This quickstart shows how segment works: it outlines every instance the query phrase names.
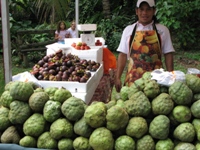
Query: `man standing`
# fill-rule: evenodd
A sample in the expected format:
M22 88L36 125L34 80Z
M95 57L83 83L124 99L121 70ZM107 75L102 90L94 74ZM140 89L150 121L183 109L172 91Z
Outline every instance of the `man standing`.
M173 63L173 55L175 51L173 47L169 31L167 27L158 23L155 15L156 9L154 0L138 0L136 7L136 14L139 20L135 23L126 27L123 32L119 46L117 50L119 53L117 65L117 69L115 81L116 92L120 92L122 85L121 76L128 60L128 67L126 77L124 83L125 85L130 86L136 80L142 77L143 74L147 71L151 71L155 69L162 68L163 66L161 58L163 54L165 59L165 64L167 71L173 71L174 68Z
M77 38L76 33L76 25L75 21L72 21L71 26L68 30L70 34L70 38Z

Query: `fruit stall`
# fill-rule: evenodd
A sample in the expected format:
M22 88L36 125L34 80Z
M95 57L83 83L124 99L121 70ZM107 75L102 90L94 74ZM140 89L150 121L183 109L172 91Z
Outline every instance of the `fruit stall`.
M35 64L30 72L27 72L13 76L13 80L5 85L3 94L0 97L0 150L85 150L200 150L200 78L198 77L200 71L194 68L189 68L186 74L180 71L167 72L162 69L157 69L151 72L146 72L129 87L123 86L120 92L110 100L110 95L114 82L114 69L105 68L107 61L103 56L108 53L103 45L99 45L99 42L104 42L102 38L95 38L93 45L83 42L81 38L75 39L66 39L65 44L59 44L47 45L47 55ZM97 45L94 44L99 40Z

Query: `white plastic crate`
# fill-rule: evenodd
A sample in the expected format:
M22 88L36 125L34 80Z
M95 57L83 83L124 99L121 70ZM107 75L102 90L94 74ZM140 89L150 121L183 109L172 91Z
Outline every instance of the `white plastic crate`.
M89 80L85 83L76 82L68 81L51 81L39 80L39 84L44 88L53 87L63 87L65 88L71 92L76 92L83 93L88 92L89 88L94 84L95 80L95 75L92 75Z
M77 27L78 30L81 31L95 31L97 29L97 25L95 24L78 24Z
M85 83L76 82L68 81L52 81L38 80L39 84L44 88L53 87L63 87L70 91L70 92L75 93L87 93L89 91L90 87L92 87L95 83L95 87L98 84L96 80L97 74L99 74L100 73L102 64L101 65L99 69L95 72L91 72L91 76L87 82Z
M102 63L103 57L103 51L102 47L98 47L92 46L94 47L90 47L92 48L88 50L76 50L76 49L72 47L71 53L78 56L79 58L88 60L92 60L98 62L98 63Z
M65 39L65 44L63 45L70 46L71 46L72 43L76 43L81 42L81 38L65 38L64 41ZM95 43L97 40L101 40L99 41L102 42L102 48L105 44L105 42L104 38L100 37L95 37Z
M99 73L94 74L95 80L98 85L102 77L104 72L103 63L102 63L100 67L99 67L97 71Z
M83 93L72 93L71 92L72 96L82 99L86 104L89 104L91 100L98 85L99 84L94 83L90 88L88 91L89 92Z

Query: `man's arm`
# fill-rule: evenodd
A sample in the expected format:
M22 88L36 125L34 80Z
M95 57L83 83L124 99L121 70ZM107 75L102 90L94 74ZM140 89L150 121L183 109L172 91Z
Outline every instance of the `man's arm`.
M118 55L117 66L117 68L115 80L115 87L117 92L120 92L122 85L121 80L121 76L123 72L126 65L127 59L127 54L121 53Z
M170 52L172 53L167 53L163 56L165 56L165 63L167 71L173 71L174 69L174 59L173 58L174 52Z

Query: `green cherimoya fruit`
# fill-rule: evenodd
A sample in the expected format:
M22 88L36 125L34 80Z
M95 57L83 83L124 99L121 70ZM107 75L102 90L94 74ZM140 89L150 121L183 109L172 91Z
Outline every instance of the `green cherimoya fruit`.
M150 71L146 71L142 76L143 79L146 80L151 80L152 76Z
M169 138L162 140L158 140L155 146L155 150L174 150L174 145L173 141Z
M59 118L60 118L62 113L61 110L61 103L57 101L49 100L45 103L43 110L43 115L44 117L47 121L52 123L53 122Z
M160 85L160 93L168 93L169 87L162 85Z
M173 134L174 138L180 140L182 142L192 142L194 139L196 134L194 126L193 127L192 123L188 122L184 123L182 123L175 128Z
M140 78L136 80L135 79L134 83L139 90L142 91L144 90L145 84L145 80L142 78Z
M193 144L191 143L183 142L181 142L177 144L174 148L174 150L197 150Z
M128 99L128 95L129 87L127 86L122 86L121 90L120 91L120 96L122 100L126 101Z
M121 99L120 91L119 93L117 92L115 93L113 98L115 99L113 100L117 100Z
M58 119L51 124L50 129L50 133L51 137L57 140L58 140L62 138L68 138L72 137L73 133L73 126L71 122L64 118L60 118Z
M184 83L179 81L175 81L169 88L169 94L172 98L176 104L183 105L187 105L189 104L190 106L193 96L192 90Z
M136 145L134 139L131 137L127 135L121 135L123 136L119 136L115 141L115 150L135 150Z
M66 101L64 101L61 107L61 110L63 114L68 120L72 121L76 121L80 119L84 114L85 110L84 105L83 99L82 101L80 98L73 97L68 98Z
M193 96L193 102L199 100L200 100L200 93L195 93Z
M34 93L37 92L44 92L44 89L41 87L39 87L35 89L34 92Z
M36 84L38 83L31 81L26 82L32 86L34 90L40 87L39 84Z
M22 124L32 115L32 111L29 105L28 104L28 103L22 101L18 101L17 100L13 101L10 105L10 109L8 117L11 123L14 124Z
M98 127L100 128L96 128L92 133L89 139L89 143L94 150L113 150L114 146L114 141L113 136L111 132L111 131L104 127Z
M138 139L140 138L147 133L148 129L148 125L146 121L143 117L132 117L129 121L127 126L126 129L126 134L132 137L138 138Z
M150 123L149 128L149 132L152 137L156 139L166 139L168 137L169 133L170 125L170 121L167 116L163 115L159 115L155 117Z
M49 95L49 99L52 100L54 100L54 95L56 91L56 90L60 89L57 87L48 87L44 89L44 93L45 92Z
M151 111L151 104L149 100L144 94L142 91L140 91L135 93L134 93L129 100L125 101L125 105L126 111L127 111L129 115L134 116L145 116L149 115L149 114Z
M46 121L42 114L36 113L33 114L27 119L23 125L23 131L25 135L30 136L37 137L41 135L45 130Z
M129 119L129 116L127 112L121 107L114 105L116 106L113 106L109 109L107 110L106 121L106 125L107 129L111 130L112 131L118 130L125 127L128 123Z
M116 105L117 101L116 103L116 100L113 100L109 101L109 102L105 104L107 108L108 109L115 105Z
M33 88L29 83L20 81L15 81L15 82L11 84L10 90L10 94L13 98L14 100L18 100L27 102L28 101L30 96L34 93L34 89Z
M1 140L0 138L1 143L12 143L19 144L19 142L21 138L18 132L16 127L15 126L11 126L9 127L5 130L4 131L1 136Z
M195 101L191 106L190 109L192 114L195 118L199 118L200 120L200 110L199 112L200 104L200 100Z
M10 90L12 83L16 82L15 81L11 81L7 83L4 87L4 91L10 91Z
M174 116L175 120L181 123L190 121L190 120L192 116L192 114L190 108L187 106L182 105L179 105L175 106L172 112L173 116Z
M106 105L102 102L99 102L95 103L91 105L88 106L85 111L84 116L86 123L90 125L91 127L96 128L104 126L106 122L106 118L107 110Z
M196 150L200 150L200 142L199 141L195 143Z
M78 135L85 137L89 138L88 137L90 136L94 129L86 123L85 119L83 116L81 119L76 122L75 121L74 128L74 132Z
M166 93L162 93L160 94L152 100L151 105L152 103L152 112L156 115L167 115L172 111L174 107L174 103L170 95Z
M116 106L122 107L120 108L126 109L125 104L123 100L119 99L118 101L117 99Z
M80 137L82 136L75 138L73 142L73 146L75 150L92 150L92 149L89 143L89 139L85 137Z
M200 85L200 78L195 75L191 74L186 74L185 77L186 85L191 89L193 93L200 93L200 87L199 89Z
M61 150L74 150L73 145L73 140L69 138L63 138L59 140L58 143L58 149Z
M37 144L37 148L50 149L57 149L58 145L58 142L54 139L51 137L50 132L47 131L43 133L38 137Z
M70 91L62 87L62 88L57 89L54 94L53 98L55 101L59 101L61 104L66 100L71 97L72 97L72 95Z
M19 144L20 145L24 147L36 147L37 146L37 142L36 138L35 138L31 136L24 136L24 137L20 139Z
M174 117L172 111L168 116L169 120L170 118L170 123L174 126L176 126L180 124L181 123L177 121Z
M49 97L47 93L45 92L38 92L34 93L30 96L29 101L29 105L34 112L41 113L43 112L43 109L45 104L49 99Z
M4 106L5 107L10 108L10 104L13 100L14 101L12 97L13 96L11 96L9 91L4 91L1 96L0 99L0 105Z
M155 142L153 138L149 135L144 135L144 136L137 140L136 145L136 149L139 150L155 150Z
M0 107L0 131L4 131L6 129L10 126L11 126L11 123L8 117L9 113L9 109L5 107L1 106Z
M196 134L197 140L200 141L200 119L194 118L192 122L192 124L194 127Z
M158 95L160 94L160 87L158 83L154 80L146 80L145 82L145 86L143 91L145 95L149 98L153 99L154 98Z
M128 99L130 99L133 93L135 93L139 91L141 91L137 88L136 84L131 84L131 86L129 88L128 95Z

